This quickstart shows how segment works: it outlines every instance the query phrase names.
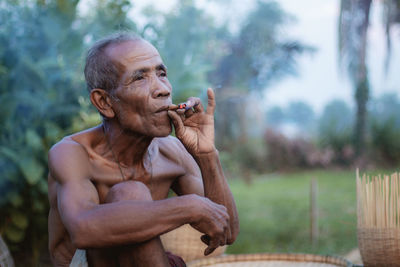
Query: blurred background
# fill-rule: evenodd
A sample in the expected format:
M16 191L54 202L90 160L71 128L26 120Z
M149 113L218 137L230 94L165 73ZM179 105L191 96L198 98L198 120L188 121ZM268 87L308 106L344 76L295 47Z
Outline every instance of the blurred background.
M400 1L396 0L283 0L279 1L199 0L151 1L100 0L1 0L0 8L0 234L9 246L17 266L45 266L50 265L47 248L47 150L64 136L101 123L100 118L89 101L83 74L85 51L96 40L116 31L133 31L153 43L159 50L168 68L175 104L191 96L205 97L205 89L210 86L215 89L217 98L216 139L222 163L236 200L241 222L241 232L235 244L228 248L227 253L285 252L304 252L345 256L357 246L356 228L355 168L371 173L390 173L400 166L400 77L397 73L400 62ZM311 191L316 197L310 205ZM309 183L313 179L315 185L312 191Z

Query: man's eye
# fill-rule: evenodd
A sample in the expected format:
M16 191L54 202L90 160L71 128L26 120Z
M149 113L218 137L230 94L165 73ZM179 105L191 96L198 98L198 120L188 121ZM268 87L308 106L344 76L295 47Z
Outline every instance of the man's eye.
M145 78L142 76L136 76L136 78L135 76L133 80L135 81L142 80Z
M162 77L167 77L167 73L165 72L161 72L160 75Z

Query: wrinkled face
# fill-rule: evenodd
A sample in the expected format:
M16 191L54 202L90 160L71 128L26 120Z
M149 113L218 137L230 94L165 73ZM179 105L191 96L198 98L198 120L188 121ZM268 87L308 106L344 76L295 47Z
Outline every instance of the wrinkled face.
M113 99L113 107L122 129L149 136L155 137L166 136L172 132L171 123L166 110L167 106L172 103L171 95L172 88L167 77L167 71L157 50L149 43L143 40L136 40L134 41L127 41L111 47L106 50L108 54L122 72L120 86L112 92Z

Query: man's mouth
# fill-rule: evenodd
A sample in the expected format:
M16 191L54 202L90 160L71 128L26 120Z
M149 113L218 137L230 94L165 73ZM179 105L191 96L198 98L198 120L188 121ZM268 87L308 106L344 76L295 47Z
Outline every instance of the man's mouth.
M156 111L156 113L160 113L161 112L166 111L170 108L169 107L168 105L164 106L163 106Z

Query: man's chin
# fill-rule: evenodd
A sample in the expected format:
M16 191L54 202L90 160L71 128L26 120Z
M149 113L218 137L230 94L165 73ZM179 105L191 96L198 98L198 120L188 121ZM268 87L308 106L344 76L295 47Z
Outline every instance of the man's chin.
M170 123L167 127L167 125L163 126L159 126L157 129L157 133L155 137L165 137L171 134L172 132L172 126Z

